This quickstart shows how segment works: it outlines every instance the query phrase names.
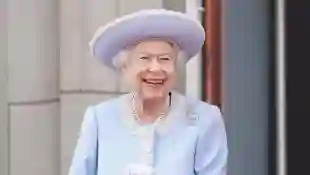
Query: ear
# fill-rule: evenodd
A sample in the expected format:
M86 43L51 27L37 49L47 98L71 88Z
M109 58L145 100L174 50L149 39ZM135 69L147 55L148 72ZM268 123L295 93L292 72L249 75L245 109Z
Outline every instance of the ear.
M119 73L124 81L125 80L128 78L128 77L130 73L129 70L129 66L127 64L123 64L121 68L120 66Z
M128 68L127 63L126 63L122 65L122 68L121 66L119 70L121 74L125 74L126 73Z
M130 71L128 67L129 66L124 66L120 69L118 70L121 72L119 72L121 76L121 80L123 84L124 83L123 85L127 84L126 85L130 84L131 80L130 78L131 76Z

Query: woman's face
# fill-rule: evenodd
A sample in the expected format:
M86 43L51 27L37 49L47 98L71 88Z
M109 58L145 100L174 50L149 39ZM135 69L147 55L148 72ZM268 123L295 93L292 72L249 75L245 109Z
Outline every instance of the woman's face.
M127 82L144 98L158 98L165 97L173 87L175 82L176 76L176 65L177 53L171 44L165 41L159 40L150 40L141 42L134 46L129 54L128 61L123 70L123 73L125 77Z

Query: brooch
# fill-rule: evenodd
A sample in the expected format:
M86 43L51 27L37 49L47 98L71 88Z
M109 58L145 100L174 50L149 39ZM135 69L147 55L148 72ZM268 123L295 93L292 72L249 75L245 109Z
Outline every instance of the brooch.
M187 122L190 126L194 126L197 125L199 119L198 114L194 113L190 113L187 117Z

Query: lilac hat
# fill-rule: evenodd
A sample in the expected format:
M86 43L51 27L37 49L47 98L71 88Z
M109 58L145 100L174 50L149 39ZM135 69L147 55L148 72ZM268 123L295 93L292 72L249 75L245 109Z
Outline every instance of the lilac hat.
M103 63L112 68L115 69L112 59L122 50L128 46L140 41L154 38L167 40L177 44L180 49L187 55L187 61L194 56L199 53L204 43L205 37L204 29L199 22L189 18L184 13L161 9L152 9L150 10L142 10L119 18L98 29L89 44L92 56L96 57L103 61Z

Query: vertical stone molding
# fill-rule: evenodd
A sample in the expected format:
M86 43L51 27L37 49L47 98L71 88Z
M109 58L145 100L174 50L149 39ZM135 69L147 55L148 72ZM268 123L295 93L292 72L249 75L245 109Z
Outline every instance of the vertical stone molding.
M9 113L9 163L9 175L17 175L21 174L28 175L54 175L59 174L59 105L58 101L59 95L59 62L58 1L50 0L29 0L25 1L17 0L10 0L7 7L8 13L8 58L7 69Z
M10 140L10 175L50 175L55 175L59 174L59 129L58 124L59 120L55 117L58 116L58 109L59 105L56 101L55 103L32 105L16 105L10 107L10 121L11 119L10 128L11 137Z
M5 3L1 4L0 25L0 57L0 174L7 175L8 175L9 171L8 169L9 163L8 165L9 155L9 142L8 144L9 138L9 125L8 127L9 121L8 114L7 83L7 60L8 56L7 51L8 46L6 45L8 44L7 39L7 5L7 0L1 1Z
M48 0L44 1L38 0L29 0L25 1L15 0L10 0L8 4L8 73L9 98L10 102L18 103L23 102L24 103L35 101L48 100L58 98L58 61L59 57L58 46L58 5L57 1Z

